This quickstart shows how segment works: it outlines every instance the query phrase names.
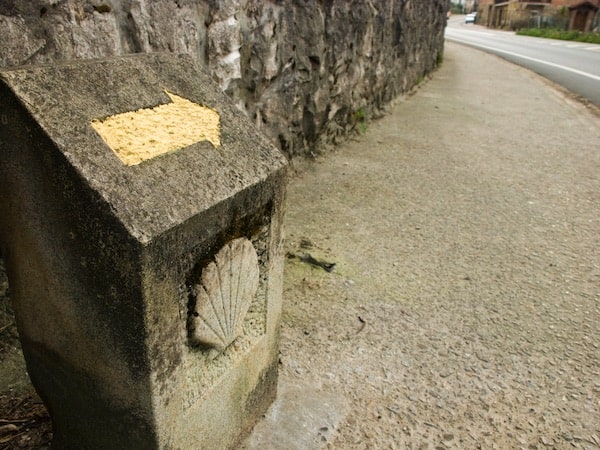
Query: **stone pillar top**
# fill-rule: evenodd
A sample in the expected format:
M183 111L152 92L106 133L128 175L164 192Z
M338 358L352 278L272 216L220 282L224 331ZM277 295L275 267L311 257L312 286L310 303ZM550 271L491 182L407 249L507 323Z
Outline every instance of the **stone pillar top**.
M0 72L0 97L5 101L16 98L60 152L107 204L133 237L143 244L147 244L157 236L238 192L264 180L287 165L285 158L221 92L215 92L214 85L207 75L197 69L189 56L156 53L101 60L80 61L49 66L24 67ZM6 87L14 93L13 97L6 91Z

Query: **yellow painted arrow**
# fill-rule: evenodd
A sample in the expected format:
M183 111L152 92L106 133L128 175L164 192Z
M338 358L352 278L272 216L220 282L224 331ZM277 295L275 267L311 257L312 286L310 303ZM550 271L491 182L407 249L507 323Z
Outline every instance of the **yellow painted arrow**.
M118 114L102 119L92 120L91 125L107 144L117 155L124 164L131 166L164 154L176 151L200 141L207 140L215 147L220 146L220 118L218 112L213 109L199 105L165 90L172 102L159 105L153 108L147 108Z

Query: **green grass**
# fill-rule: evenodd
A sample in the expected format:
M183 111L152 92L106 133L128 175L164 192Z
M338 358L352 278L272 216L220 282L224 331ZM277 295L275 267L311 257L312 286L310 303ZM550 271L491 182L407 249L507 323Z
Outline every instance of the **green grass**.
M578 31L568 31L550 28L531 28L527 29L519 29L516 34L538 37L573 41L600 44L600 33L596 32L583 33Z
M356 111L354 115L354 120L355 126L357 126L360 133L363 134L366 132L367 126L367 114L365 109L361 107L361 108Z

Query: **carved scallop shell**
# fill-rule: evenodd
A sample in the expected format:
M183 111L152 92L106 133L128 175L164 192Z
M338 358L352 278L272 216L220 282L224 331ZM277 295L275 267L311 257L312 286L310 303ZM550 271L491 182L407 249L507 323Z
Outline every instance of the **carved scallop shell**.
M190 341L194 344L199 344L223 351L242 333L242 325L250 305L257 292L259 281L259 270L257 254L251 242L245 238L239 238L229 242L215 255L215 260L207 265L202 271L199 283L193 286L193 294L196 300L195 309L191 312L189 324Z

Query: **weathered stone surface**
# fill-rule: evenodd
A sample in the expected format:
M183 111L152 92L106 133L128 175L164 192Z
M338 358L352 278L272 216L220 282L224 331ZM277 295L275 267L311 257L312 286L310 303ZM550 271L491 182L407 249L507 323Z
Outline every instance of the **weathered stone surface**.
M441 59L447 2L443 0L382 0L274 1L252 0L167 0L158 2L149 0L31 0L0 3L0 58L0 66L53 62L66 59L90 58L137 52L165 51L188 54L208 69L220 85L290 158L322 150L324 144L336 142L365 118L377 115L390 100L409 89L435 68Z
M282 281L281 222L286 166L285 158L188 57L165 54L149 54L0 71L0 252L5 262L22 345L31 379L47 405L54 423L54 447L64 449L232 448L242 431L247 430L275 397ZM216 110L220 119L220 142L216 146L204 140L127 166L92 127L93 121L129 111L158 107L171 101L165 90ZM253 287L259 283L251 299L245 298L243 318L234 322L234 332L215 354L196 345L187 326L199 300L192 300L191 288L223 248L240 239L255 250ZM237 270L238 282L248 274L229 265L228 270Z

